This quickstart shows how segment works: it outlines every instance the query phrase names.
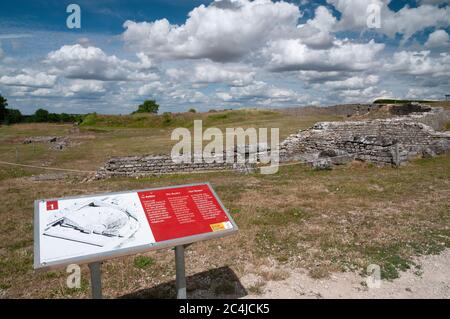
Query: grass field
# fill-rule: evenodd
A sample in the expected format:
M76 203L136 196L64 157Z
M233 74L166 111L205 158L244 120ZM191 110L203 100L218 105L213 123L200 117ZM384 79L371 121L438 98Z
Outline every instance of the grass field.
M81 289L69 290L65 284L67 276L64 270L37 274L32 268L33 252L33 199L50 198L210 181L240 227L239 233L233 237L198 243L188 248L186 259L188 276L205 272L205 276L188 278L188 290L211 289L214 296L233 295L234 289L228 277L218 270L226 267L239 278L250 271L271 280L283 280L287 274L278 272L274 264L283 264L293 268L305 268L313 278L327 277L331 272L348 271L363 272L369 264L380 264L383 278L391 279L397 277L400 271L415 266L411 259L422 254L437 254L450 245L450 155L429 159L419 159L402 168L380 168L356 162L330 171L315 171L303 165L282 167L278 174L265 176L256 174L247 176L230 172L152 177L138 179L120 178L82 183L83 176L72 175L62 180L35 182L29 177L34 174L47 173L40 169L0 165L0 190L2 197L0 208L0 297L37 297L52 298L89 296L89 278L87 267L83 266L83 277ZM97 116L76 130L70 125L27 124L0 128L0 161L15 162L30 165L87 170L96 170L109 156L168 152L174 142L170 141L170 131L181 124L191 128L193 119L204 119L205 126L232 127L280 127L281 139L318 121L342 119L335 116L319 116L295 117L283 112L244 110L214 113L178 115L170 122L145 116L136 122L132 117L117 118ZM108 297L174 297L173 281L175 277L173 251L163 250L146 254L108 261L104 265L104 294ZM48 144L24 145L20 143L21 138L36 135L71 136L76 145L62 151L49 150ZM246 287L249 291L258 292L265 283L259 283L254 287ZM204 282L207 276L214 284L211 288Z

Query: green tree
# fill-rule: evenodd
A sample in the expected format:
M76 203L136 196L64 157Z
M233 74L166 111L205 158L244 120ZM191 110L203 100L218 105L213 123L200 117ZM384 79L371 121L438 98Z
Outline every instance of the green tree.
M16 109L6 109L6 115L4 121L8 124L13 124L22 122L22 115L20 111Z
M42 109L39 109L35 112L34 117L35 121L38 122L47 122L49 119L49 112L46 110Z
M5 119L6 113L6 107L8 106L7 99L0 95L0 123L3 123Z
M154 113L154 114L158 113L159 107L159 105L153 100L145 100L142 104L138 106L138 110L133 113L133 114L138 113Z

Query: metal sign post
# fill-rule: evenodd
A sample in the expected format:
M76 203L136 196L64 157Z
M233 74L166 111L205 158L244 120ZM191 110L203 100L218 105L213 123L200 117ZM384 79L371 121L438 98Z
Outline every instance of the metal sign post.
M101 272L101 262L93 262L95 263L91 263L88 265L90 270L91 282L91 289L92 299L102 299L102 293Z
M187 297L186 287L185 266L185 247L182 245L175 247L175 254L176 276L176 281L177 299L186 299Z

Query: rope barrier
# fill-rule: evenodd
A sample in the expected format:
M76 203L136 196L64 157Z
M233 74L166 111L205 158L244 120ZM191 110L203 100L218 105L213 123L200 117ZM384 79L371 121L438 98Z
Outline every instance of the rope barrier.
M68 169L51 167L47 167L31 165L21 164L2 161L0 161L0 164L14 166L32 168L48 170L62 171L82 173L91 174L96 173L96 171L88 171L84 170ZM201 170L197 171L180 172L160 173L156 174L159 175L173 175L178 174L182 175L197 174L216 173L221 171L219 170ZM295 162L293 163L288 163L275 165L272 167L280 167L291 166L295 165L304 164L304 162ZM270 166L265 166L268 167Z
M0 164L7 165L23 167L34 168L47 170L66 171L70 172L87 173L95 173L95 171L87 171L83 170L67 169L61 168L47 167L31 165L22 164L0 161Z

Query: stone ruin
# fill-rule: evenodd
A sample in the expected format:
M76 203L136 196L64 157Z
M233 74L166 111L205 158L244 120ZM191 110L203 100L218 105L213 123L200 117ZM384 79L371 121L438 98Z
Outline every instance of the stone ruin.
M403 109L397 106L390 107L391 114L401 114L400 116L384 119L336 122L324 122L318 123L309 129L300 131L290 136L280 144L280 163L297 161L307 163L318 169L330 169L334 165L342 165L354 160L358 160L373 163L377 165L401 165L417 156L433 157L450 151L450 132L438 132L444 125L450 121L450 111L446 111L441 108L432 108L425 106L407 106ZM226 152L215 156L221 158L221 162L214 161L214 158L198 163L188 163L178 164L174 163L170 155L152 155L111 158L104 166L97 171L96 178L106 178L116 176L130 176L135 177L176 173L187 173L199 171L213 171L234 170L245 173L253 172L258 164L251 164L247 159L254 155L258 161L262 151L267 151L267 146L253 145L240 148L235 148L233 152L234 163L226 163ZM238 156L246 158L242 164L236 164Z
M55 150L63 150L72 145L71 144L70 140L66 137L58 136L35 136L33 137L29 137L25 138L22 142L24 144L48 144L50 145L50 149Z
M213 157L204 159L201 163L187 162L189 163L175 163L172 159L171 155L154 155L121 157L116 157L112 158L101 168L97 171L96 176L97 179L119 176L124 176L139 177L149 175L157 175L179 173L201 172L214 171L233 170L242 173L250 173L254 171L262 152L267 154L268 150L266 145L248 146L242 147L236 147L230 152L225 151L221 154L214 155ZM255 156L256 162L249 160L251 156ZM231 157L232 161L227 162L227 157Z
M280 146L280 162L299 161L307 163L318 169L328 169L335 165L345 164L353 160L359 160L380 165L401 165L418 156L433 157L450 151L450 132L441 132L434 130L439 128L450 120L450 111L445 111L440 108L429 108L424 106L418 109L415 105L414 111L422 111L409 113L408 115L391 118L359 121L329 122L318 123L309 129L301 131L288 137ZM406 112L396 106L394 112Z

